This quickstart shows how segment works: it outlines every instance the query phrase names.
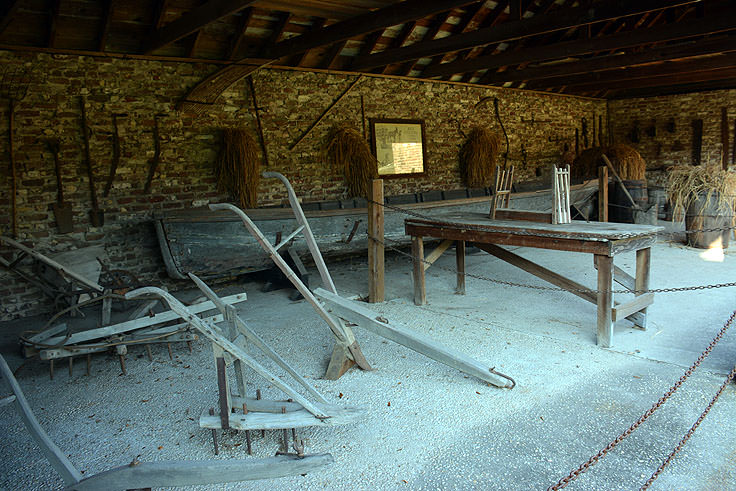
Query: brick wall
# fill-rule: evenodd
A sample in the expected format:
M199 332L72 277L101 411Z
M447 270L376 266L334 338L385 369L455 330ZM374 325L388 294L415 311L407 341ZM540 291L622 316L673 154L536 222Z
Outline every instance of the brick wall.
M0 52L0 66L27 70L14 89L27 85L27 96L16 103L13 141L18 175L17 205L20 241L47 254L93 245L104 245L112 268L129 270L146 283L182 286L166 278L151 219L156 212L196 207L229 199L216 189L214 165L220 144L218 129L225 127L244 127L256 131L249 86L244 80L235 84L201 115L179 114L174 107L190 88L217 68L213 65L39 54ZM498 97L501 116L510 140L509 164L516 165L519 181L541 174L560 158L565 146L574 149L575 129L586 116L592 136L593 121L607 114L605 101L510 90L493 90L465 85L366 76L295 149L288 149L354 80L355 75L264 68L253 76L268 154L269 169L285 174L305 201L345 198L347 192L341 175L326 164L321 148L326 132L333 123L349 123L362 130L361 106L367 118L397 118L424 119L426 128L426 177L386 180L386 194L461 188L457 156L463 140L460 131L467 132L474 123L501 131L495 118L492 97ZM35 288L13 274L0 269L0 321L50 311L52 303ZM56 183L52 157L41 139L60 138L65 200L74 204L74 232L58 235L51 206L56 201ZM89 224L90 194L84 165L79 100L84 95L90 135L90 147L100 206L105 212L105 227L95 228ZM0 234L10 235L11 212L8 140L8 105L0 109L1 159ZM118 121L122 157L109 197L102 196L112 157L113 114L121 114ZM154 152L154 127L157 114L161 141L160 163L148 194L142 191ZM274 180L260 182L259 205L279 203L285 199L282 186ZM0 246L0 255L9 251Z
M722 155L721 132L721 108L726 106L728 115L730 151L733 152L734 130L734 119L736 119L736 90L725 90L689 94L611 101L609 105L610 118L614 139L617 143L625 143L637 149L646 161L648 169L647 177L650 183L663 184L665 177L664 167L671 165L692 164L692 154L693 136L692 121L696 119L703 120L701 160L703 164L720 164ZM640 140L637 144L631 141L631 133L636 126L640 129ZM730 164L732 158L732 154L727 157ZM654 127L654 136L650 135Z

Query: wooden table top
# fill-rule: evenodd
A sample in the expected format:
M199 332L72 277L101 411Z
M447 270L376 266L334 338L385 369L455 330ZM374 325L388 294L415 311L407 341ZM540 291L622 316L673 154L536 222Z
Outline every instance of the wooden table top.
M516 220L493 220L488 218L487 214L474 212L450 212L434 215L430 218L409 218L405 220L406 231L411 235L419 235L410 232L426 228L455 230L460 229L471 229L478 232L502 233L548 237L573 238L579 240L603 242L649 236L664 230L662 226L607 222L590 222L574 220L567 224L553 224Z

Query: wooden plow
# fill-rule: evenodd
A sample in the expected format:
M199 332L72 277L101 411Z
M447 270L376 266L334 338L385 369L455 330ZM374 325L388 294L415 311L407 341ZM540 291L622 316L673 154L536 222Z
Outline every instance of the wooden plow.
M54 360L68 358L70 375L72 374L74 357L87 356L87 374L90 374L90 354L113 350L118 355L122 373L126 374L125 356L129 346L144 344L149 358L152 359L150 343L166 343L172 359L171 342L186 342L191 353L191 342L197 339L197 334L191 331L191 323L176 312L170 310L153 314L151 310L159 300L154 300L141 305L132 312L126 321L72 333L65 323L56 324L32 336L21 338L26 356L38 354L40 359L49 361L50 377L54 376ZM212 301L205 301L188 307L187 317L205 314L217 307ZM248 298L244 292L218 300L222 303L230 305L244 301ZM210 322L221 322L223 318L222 313L203 317Z
M325 378L330 379L337 379L356 363L361 368L369 370L370 366L363 356L351 328L345 320L362 327L380 336L409 348L434 360L479 378L497 387L512 388L515 384L512 379L455 350L446 347L406 327L382 322L380 317L366 308L339 296L295 193L287 178L277 172L263 172L264 178L279 178L287 189L289 201L299 226L287 239L274 246L267 240L245 212L231 204L211 204L210 210L229 210L239 216L248 230L253 235L279 268L330 327L336 341ZM278 249L299 232L303 232L309 249L322 280L322 288L316 290L317 296L321 298L322 302L306 287L279 254ZM327 304L338 316L333 316L323 302Z
M188 486L273 478L295 475L302 475L332 463L335 459L329 454L321 454L301 456L291 454L262 459L201 461L169 461L141 462L136 459L131 463L110 469L97 474L85 477L69 460L64 452L53 442L37 420L20 387L5 359L0 354L0 379L4 379L11 390L11 395L0 398L0 407L13 403L27 430L40 448L45 457L64 481L66 490L116 490Z
M211 429L216 455L218 450L216 429L232 429L245 431L248 452L251 453L250 430L283 430L280 453L289 453L289 428L293 439L293 448L299 456L303 454L304 444L296 438L296 428L326 424L331 425L351 423L358 419L364 412L358 408L333 406L292 367L254 332L237 314L235 307L224 302L203 282L191 272L190 277L221 313L225 321L223 330L211 320L199 318L168 292L154 287L141 288L126 294L127 299L153 295L163 300L175 312L197 329L212 342L218 381L218 411L213 408L203 411L199 421L200 427ZM246 394L246 368L250 368L271 385L279 389L289 398L285 401L263 400L258 389L255 398L248 398ZM247 353L249 346L255 347L281 369L290 375L297 383L315 402L307 398ZM237 387L234 395L231 390L226 370L229 364L233 368Z

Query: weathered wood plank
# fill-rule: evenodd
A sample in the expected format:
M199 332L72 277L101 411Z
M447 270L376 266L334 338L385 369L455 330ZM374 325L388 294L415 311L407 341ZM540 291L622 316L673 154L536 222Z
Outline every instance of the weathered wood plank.
M444 252L451 247L454 241L448 239L444 239L433 251L424 258L423 267L425 271L435 262L439 259Z
M175 487L266 479L305 474L335 462L331 454L316 454L300 457L293 455L283 455L260 459L197 461L181 461L139 462L135 466L129 465L122 466L85 478L74 485L66 488L67 491L117 490L168 487Z
M464 295L466 293L465 284L465 254L466 249L464 241L455 241L456 249L456 269L457 273L456 284L456 293Z
M596 255L596 260L598 268L597 293L597 344L602 347L608 348L612 347L613 331L612 311L613 303L612 285L613 271L613 258L606 255Z
M379 242L385 240L384 207L384 184L382 179L375 179L372 181L371 194L371 202L368 203L368 224L369 244L368 251L369 273L369 302L374 303L384 302L385 296L385 252L383 243Z
M547 223L552 223L552 214L548 212L535 211L531 210L524 210L501 208L497 208L495 212L495 220L516 220L536 222Z
M108 351L111 347L99 345L101 344L88 345L75 345L73 349L61 348L54 348L44 349L39 351L39 358L42 360L48 360L72 357L88 354ZM145 344L193 341L198 339L197 335L193 333L180 333L145 342ZM123 343L131 342L141 344L141 340L148 336L143 335L127 336L120 341Z
M122 333L151 326L178 319L180 315L170 310L150 316L143 317L113 325L84 331L74 334L65 341L64 345L76 344L94 339L103 338ZM188 307L190 313L194 314L198 314L215 308L214 304L210 301L193 305ZM238 303L247 300L247 293L240 293L223 298L222 301L228 304ZM64 336L49 338L44 344L54 345L64 341Z
M303 408L293 411L288 411L284 413L262 412L250 411L246 414L229 412L229 428L237 430L253 430L262 429L266 430L279 429L300 428L321 425L338 425L355 423L367 415L363 408L330 406L320 405L322 411L331 415L328 419L319 419ZM210 415L208 409L202 411L199 421L200 428L221 429L221 419L219 414Z
M636 268L635 289L638 293L635 294L639 296L643 295L641 292L648 290L650 282L650 272L651 248L648 247L637 250L636 257ZM643 329L647 328L647 309L641 309L639 313L643 317L632 321L639 327Z
M632 314L640 311L653 304L654 298L654 293L648 293L639 296L629 302L619 304L612 309L612 321L615 322L618 320L628 317Z
M426 304L426 295L425 270L423 266L424 252L423 240L421 236L412 236L413 277L414 295L414 301L415 305L422 305Z
M393 325L378 319L374 312L364 307L318 287L314 293L320 298L338 315L380 336L397 343L443 364L479 378L498 387L508 387L508 380L493 374L489 367L458 351L443 345L426 336L400 325Z
M493 244L484 244L476 243L475 246L484 251L529 273L570 292L585 300L595 304L597 302L597 298L595 294L587 291L578 291L589 289L578 283L513 253Z

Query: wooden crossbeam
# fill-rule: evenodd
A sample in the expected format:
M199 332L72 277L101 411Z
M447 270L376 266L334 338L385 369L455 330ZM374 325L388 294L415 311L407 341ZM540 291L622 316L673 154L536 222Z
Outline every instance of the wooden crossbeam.
M612 51L641 45L675 40L722 32L733 29L736 22L736 9L729 9L719 14L689 22L660 26L649 29L641 29L629 32L623 32L599 38L570 41L513 52L486 55L469 60L447 63L433 67L429 67L422 73L423 77L447 76L459 73L489 69L581 55L605 51Z
M112 19L112 15L115 5L116 0L108 0L105 2L100 31L98 38L98 51L104 52L111 23Z
M0 35L3 32L16 16L18 10L22 3L25 3L21 0L14 0L9 3L0 13Z
M658 48L651 48L645 51L623 54L619 53L581 61L574 61L544 66L528 68L517 70L512 69L501 72L488 73L483 78L483 83L495 84L509 82L559 78L605 70L624 68L655 62L736 51L736 38L726 37L727 38L704 39L677 45Z
M425 258L423 266L425 271L450 247L451 247L454 242L453 240L445 239L429 254Z
M47 46L50 48L54 48L56 43L59 16L60 12L61 4L61 0L52 0L51 12L49 24L48 33Z
M736 67L732 66L718 69L706 70L688 73L673 73L668 75L660 76L653 75L647 78L606 82L600 82L582 85L570 86L566 91L571 93L588 92L594 90L608 90L643 89L651 87L670 87L680 85L704 82L714 82L718 80L730 80L736 77Z
M595 72L533 81L527 84L526 88L533 90L538 89L547 89L559 87L591 86L595 85L602 86L618 85L622 82L641 79L654 79L658 77L666 77L670 81L672 76L686 76L686 74L732 68L734 67L734 53L710 56L682 61L670 61L638 67L628 67L624 70L612 70Z
M256 0L211 0L189 11L176 20L156 30L152 35L145 49L145 54L149 54L176 41L196 32L211 23L228 16L252 4Z
M619 304L612 308L612 321L615 322L618 320L626 318L637 312L642 310L653 304L654 300L654 293L647 293L636 297L633 301Z
M384 51L356 61L352 67L357 70L364 70L398 62L441 54L479 46L509 41L566 29L650 10L672 6L674 2L663 0L626 0L614 3L601 2L595 8L584 6L526 19L506 22L498 25L408 46ZM465 69L449 73L441 73L445 75L469 71ZM686 0L675 4L693 3L693 0ZM440 75L433 70L428 76Z
M253 7L247 7L241 12L241 16L239 24L233 40L232 40L227 58L231 60L235 59L245 38L245 34L248 26L252 18L254 10Z
M475 2L466 0L406 0L399 3L389 5L383 8L336 23L316 31L310 31L302 35L278 43L266 51L268 56L276 59L286 56L296 54L320 46L329 45L339 41L349 39L389 27L420 19L455 8L470 4Z

